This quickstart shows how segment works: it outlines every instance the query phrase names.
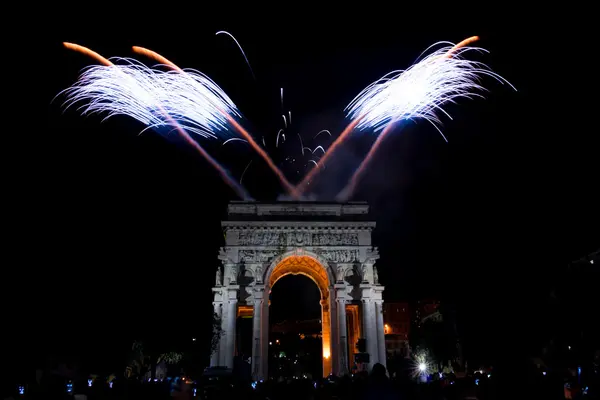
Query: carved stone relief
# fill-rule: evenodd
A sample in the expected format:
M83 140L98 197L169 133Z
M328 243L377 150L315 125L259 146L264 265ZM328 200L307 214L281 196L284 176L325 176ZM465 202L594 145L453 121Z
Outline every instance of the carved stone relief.
M321 251L317 253L328 262L342 263L355 262L359 260L359 249L354 249L352 250L335 250Z
M249 232L239 232L239 245L246 246L251 245L274 246L343 246L347 245L351 246L359 244L357 233L321 233L299 232L286 232L253 231Z
M253 262L268 262L273 261L271 260L277 256L276 252L272 251L266 251L244 250L239 250L239 258L240 262L252 263Z
M366 251L366 259L369 261L373 262L379 259L379 253L377 248L374 247Z
M340 233L316 233L312 235L312 246L321 246L325 245L330 246L357 245L359 244L357 234L347 233L342 234Z

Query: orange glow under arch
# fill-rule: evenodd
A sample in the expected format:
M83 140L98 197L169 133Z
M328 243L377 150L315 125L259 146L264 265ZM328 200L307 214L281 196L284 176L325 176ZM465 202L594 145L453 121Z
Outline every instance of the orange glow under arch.
M326 301L329 297L329 286L330 286L328 274L324 266L314 258L306 255L300 256L291 255L285 258L274 268L269 279L269 285L272 288L278 280L287 275L303 275L311 279L318 287L321 293L321 299Z
M289 275L303 275L311 279L316 284L319 289L321 294L322 320L322 336L323 358L323 372L324 376L328 376L332 370L331 347L331 316L329 306L330 289L329 291L330 281L327 271L327 267L311 256L303 255L290 255L279 262L274 268L269 278L269 287L273 288L277 281L283 277Z

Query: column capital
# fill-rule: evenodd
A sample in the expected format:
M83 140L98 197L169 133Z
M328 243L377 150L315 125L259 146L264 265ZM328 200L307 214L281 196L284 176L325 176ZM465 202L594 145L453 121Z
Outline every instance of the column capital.
M346 295L347 290L348 290L346 285L342 283L339 283L334 285L335 300L337 301L346 300L347 298L347 293Z
M336 300L337 303L343 305L344 305L348 302L347 301L345 298L337 297Z
M233 301L237 302L238 291L239 291L240 286L238 285L230 285L226 287L224 287L224 288L226 292L226 299L230 301L230 302Z
M263 285L256 285L252 288L253 300L255 301L264 299L265 286Z

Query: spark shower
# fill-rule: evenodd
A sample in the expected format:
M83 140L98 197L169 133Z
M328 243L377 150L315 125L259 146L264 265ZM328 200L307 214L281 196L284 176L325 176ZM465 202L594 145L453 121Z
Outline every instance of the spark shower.
M102 114L105 119L115 115L125 115L135 119L145 125L144 131L152 129L169 138L173 130L204 157L241 199L249 200L250 196L242 185L243 177L252 161L246 166L238 183L227 170L201 146L202 140L219 140L224 145L233 141L246 142L275 174L289 197L298 200L307 194L309 184L343 144L349 139L353 131L367 131L377 136L367 155L355 171L347 185L337 196L338 200L345 201L351 198L361 178L385 136L404 120L425 120L436 128L443 139L447 141L441 130L442 118L453 119L442 107L459 99L481 97L485 89L481 83L483 77L489 77L515 88L484 64L465 58L471 52L487 52L483 48L469 46L480 38L473 36L459 43L439 42L429 47L419 56L418 61L405 70L393 71L369 85L350 102L344 111L350 123L326 150L326 144L306 147L298 133L300 154L308 157L308 172L295 187L269 156L263 135L261 146L243 126L242 114L232 100L214 81L200 71L181 68L154 51L134 45L133 52L160 63L152 68L132 58L117 58L107 59L86 47L64 42L66 48L85 54L101 64L85 68L75 84L60 93L66 97L64 104L67 108L76 105L83 115ZM283 111L283 89L281 89L281 102L284 127L277 134L275 148L286 141L286 129L292 124L291 111ZM330 139L331 132L323 129L312 138ZM253 75L248 59L235 38L227 32L219 31L230 36L238 45ZM285 160L297 158L292 155Z

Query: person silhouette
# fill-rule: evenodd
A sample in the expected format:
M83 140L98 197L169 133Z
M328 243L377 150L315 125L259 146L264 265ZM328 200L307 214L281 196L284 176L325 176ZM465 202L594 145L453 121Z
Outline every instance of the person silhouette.
M365 400L395 400L399 399L399 393L396 392L387 376L385 366L379 363L373 365L369 379L369 383L364 394Z

